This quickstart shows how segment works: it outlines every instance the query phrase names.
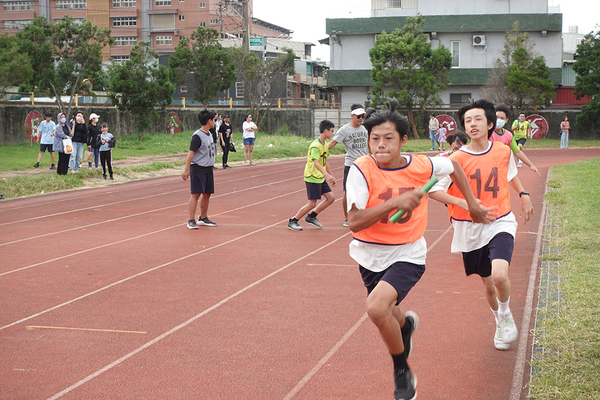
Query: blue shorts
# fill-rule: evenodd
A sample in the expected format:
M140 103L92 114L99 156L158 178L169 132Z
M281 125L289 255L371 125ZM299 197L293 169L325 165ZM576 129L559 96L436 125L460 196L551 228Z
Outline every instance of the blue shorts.
M411 289L420 279L425 271L425 265L422 265L398 261L383 271L379 272L373 272L361 266L359 268L362 278L368 294L375 288L380 281L385 281L395 288L398 294L397 305L403 300Z
M517 145L524 145L527 140L526 138L522 138L516 141Z
M510 264L514 247L514 237L507 232L501 232L492 238L488 244L481 248L470 252L462 252L464 266L466 275L476 274L484 278L491 276L492 266L492 260L499 259L505 260Z
M246 145L254 145L255 143L255 138L243 138L243 144Z
M321 199L321 195L332 191L328 184L325 181L322 183L305 182L306 184L308 200L317 200Z
M214 193L214 176L212 171L208 172L202 173L190 173L191 194L202 193L207 193L211 194Z

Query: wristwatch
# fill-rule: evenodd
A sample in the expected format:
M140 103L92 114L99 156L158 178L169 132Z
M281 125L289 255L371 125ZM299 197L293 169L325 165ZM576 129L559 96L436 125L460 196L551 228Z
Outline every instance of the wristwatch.
M528 195L528 196L530 195L529 192L525 191L523 191L519 193L519 197L522 197L522 195Z

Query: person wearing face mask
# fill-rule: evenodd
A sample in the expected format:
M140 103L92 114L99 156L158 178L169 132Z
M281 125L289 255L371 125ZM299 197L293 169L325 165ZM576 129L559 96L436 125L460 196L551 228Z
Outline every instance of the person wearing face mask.
M79 168L82 160L84 150L87 143L88 129L84 119L83 113L77 110L73 124L72 134L73 134L72 140L73 144L73 152L70 159L70 168L72 173L78 173Z
M489 140L493 142L500 142L510 147L516 159L526 164L532 171L540 176L538 170L521 149L518 145L512 133L504 128L508 119L509 109L504 105L499 105L495 107L497 120L496 123L496 127Z
M55 131L53 146L53 151L58 153L58 160L57 173L60 175L66 175L69 167L70 154L65 154L63 147L63 139L67 139L72 137L70 128L67 124L67 119L65 113L59 113L58 118L59 124L56 126Z

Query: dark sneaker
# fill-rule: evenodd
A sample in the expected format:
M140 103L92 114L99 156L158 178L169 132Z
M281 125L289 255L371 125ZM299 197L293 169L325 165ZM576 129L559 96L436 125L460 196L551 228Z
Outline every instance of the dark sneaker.
M308 215L304 218L304 221L320 229L323 227L321 223L318 221L316 217L313 218Z
M402 369L402 370L394 372L395 388L395 400L412 400L416 399L417 395L416 387L417 383L416 376L408 369Z
M34 168L38 168L39 166L39 162L35 162L37 163L33 165Z
M198 225L197 225L195 220L194 219L190 219L187 223L187 228L190 229L199 229Z
M49 169L53 170L56 169L56 168L55 164L52 164Z
M200 216L196 224L200 225L213 227L218 225L218 224L208 219L208 217L200 218Z
M297 220L289 219L289 221L287 227L292 230L298 231L302 231L304 229L299 225Z
M105 175L103 175L103 179L106 180L107 178L107 176Z
M405 324L408 324L410 328L410 331L406 333L402 332L403 341L404 345L404 353L406 356L406 360L409 357L412 349L412 335L417 328L419 321L418 315L413 311L407 311L405 314Z
M348 220L345 220L343 224L344 227L349 227Z
M110 175L110 180L114 180L113 175Z

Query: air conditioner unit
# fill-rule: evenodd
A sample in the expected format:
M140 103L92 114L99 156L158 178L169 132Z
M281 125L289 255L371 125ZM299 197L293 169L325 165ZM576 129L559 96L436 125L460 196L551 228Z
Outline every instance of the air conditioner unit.
M475 46L485 46L486 44L486 40L485 35L473 35L472 40L472 45Z

